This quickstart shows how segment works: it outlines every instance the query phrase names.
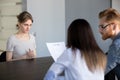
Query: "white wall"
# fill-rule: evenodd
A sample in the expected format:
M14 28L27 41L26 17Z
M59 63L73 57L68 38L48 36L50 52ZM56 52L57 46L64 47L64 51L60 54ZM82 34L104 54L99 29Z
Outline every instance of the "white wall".
M112 6L110 7L117 9L120 13L120 0L112 0Z
M98 31L98 21L99 23L98 18L98 13L103 10L110 7L110 0L65 0L65 7L66 19L65 17L66 21L66 26L69 26L69 25L74 19L79 18L83 18L89 21L92 27L95 37L97 41L97 42L103 51L105 52L107 51L110 44L111 44L111 40L109 40L103 41L101 38L101 36L99 32ZM66 28L67 31L67 27Z
M38 57L48 56L50 55L47 48L45 43L48 42L54 42L61 41L65 41L65 40L67 29L69 25L74 19L79 18L84 18L89 21L92 27L95 37L97 41L97 42L103 51L106 52L108 49L109 44L110 46L111 40L102 41L101 36L98 31L98 14L100 11L110 7L110 0L27 0L27 10L33 15L34 21L33 26L31 31L36 33L37 51Z
M46 42L54 42L65 41L65 1L63 0L27 0L27 9L32 15L34 19L34 22L32 27L31 32L35 32L36 34L37 51L37 56L39 57L48 56L50 55L46 46Z

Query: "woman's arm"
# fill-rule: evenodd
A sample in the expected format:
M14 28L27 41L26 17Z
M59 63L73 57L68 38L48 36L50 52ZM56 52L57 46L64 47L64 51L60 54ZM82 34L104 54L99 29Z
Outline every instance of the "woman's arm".
M6 61L13 61L22 59L26 59L28 57L25 55L21 56L16 59L13 59L13 52L11 51L6 51Z
M6 51L6 61L12 61L12 57L13 55L12 51Z
M64 71L65 67L62 65L58 63L53 63L49 70L47 72L44 78L44 80L57 80L58 76Z

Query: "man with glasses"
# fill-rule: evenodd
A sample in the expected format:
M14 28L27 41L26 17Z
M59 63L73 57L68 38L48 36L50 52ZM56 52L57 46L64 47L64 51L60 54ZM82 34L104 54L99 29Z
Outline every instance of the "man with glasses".
M102 36L102 39L105 40L111 38L113 40L111 45L110 45L109 49L107 53L107 59L108 63L107 61L106 71L105 80L115 80L115 75L117 76L118 80L120 80L120 14L117 10L110 8L105 10L104 10L99 13L99 31Z

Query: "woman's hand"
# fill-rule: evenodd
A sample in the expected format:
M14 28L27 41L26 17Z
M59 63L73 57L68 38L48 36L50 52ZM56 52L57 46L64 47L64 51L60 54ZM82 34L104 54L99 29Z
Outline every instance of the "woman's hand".
M35 54L34 50L29 49L29 51L27 53L28 58L35 58Z

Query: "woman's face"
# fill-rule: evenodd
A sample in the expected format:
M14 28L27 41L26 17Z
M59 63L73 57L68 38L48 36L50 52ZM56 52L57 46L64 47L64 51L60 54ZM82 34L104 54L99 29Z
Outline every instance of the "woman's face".
M19 30L23 33L29 33L30 29L32 25L32 21L30 19L28 20L27 21L23 23L19 23Z

